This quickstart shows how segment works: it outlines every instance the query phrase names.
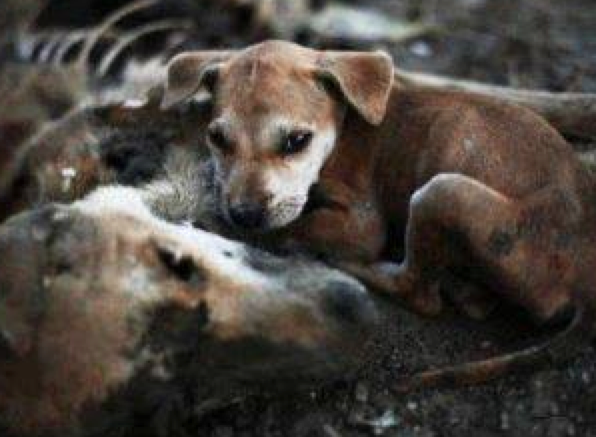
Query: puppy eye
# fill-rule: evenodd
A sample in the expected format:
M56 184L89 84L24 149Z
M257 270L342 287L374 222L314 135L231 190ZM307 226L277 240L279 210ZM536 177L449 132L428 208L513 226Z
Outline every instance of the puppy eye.
M220 126L212 126L208 128L207 135L207 140L210 145L216 148L225 153L231 152L231 145Z
M305 149L309 144L313 136L312 132L306 131L293 131L288 134L283 143L281 149L282 154L286 155L290 155L298 153Z
M211 66L206 68L201 77L201 82L204 87L211 93L214 91L217 80L219 74L219 70L217 66Z

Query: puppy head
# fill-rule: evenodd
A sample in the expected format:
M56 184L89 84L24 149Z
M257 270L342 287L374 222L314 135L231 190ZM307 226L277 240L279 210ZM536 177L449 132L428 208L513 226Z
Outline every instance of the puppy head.
M268 41L241 51L218 51L196 52L178 55L170 63L163 106L168 107L201 94L212 100L212 116L205 138L215 163L222 213L231 224L246 230L261 231L285 226L299 216L307 200L310 187L317 181L320 171L335 145L346 108L353 109L371 124L379 124L384 116L393 78L392 62L388 55L381 53L316 51L286 42Z

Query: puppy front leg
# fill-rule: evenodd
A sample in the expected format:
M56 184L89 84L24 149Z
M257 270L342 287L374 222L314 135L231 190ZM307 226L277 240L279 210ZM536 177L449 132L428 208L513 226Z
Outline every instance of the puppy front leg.
M308 213L277 236L283 246L303 250L309 253L318 255L333 263L338 259L360 263L369 263L377 260L385 242L385 225L383 221L375 210L360 203L356 206L325 208L320 208Z
M340 261L334 264L342 270L356 277L366 285L376 291L386 293L401 300L406 307L418 314L431 317L437 315L442 310L442 302L439 293L437 280L423 277L419 272L413 273L417 270L409 268L405 262L401 264L386 262L368 264Z

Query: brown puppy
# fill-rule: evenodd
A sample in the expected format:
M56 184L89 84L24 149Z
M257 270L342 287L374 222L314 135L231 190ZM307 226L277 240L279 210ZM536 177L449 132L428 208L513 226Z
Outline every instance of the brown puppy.
M537 321L549 320L569 306L576 295L590 301L586 295L596 262L596 183L561 136L539 116L526 109L463 93L399 89L393 82L392 60L383 53L334 52L316 51L285 42L270 41L236 52L200 52L178 55L170 64L163 108L201 95L212 99L213 109L206 139L215 163L222 215L235 227L247 231L267 231L266 236L322 255L343 265L369 284L400 297L415 310L426 315L438 314L442 305L439 286L448 273L490 288L507 300L524 307ZM503 371L510 358L461 370L468 381L477 381ZM397 256L400 247L405 247L405 260L394 269L378 262ZM533 353L530 361L520 355L514 361L527 363L542 354Z

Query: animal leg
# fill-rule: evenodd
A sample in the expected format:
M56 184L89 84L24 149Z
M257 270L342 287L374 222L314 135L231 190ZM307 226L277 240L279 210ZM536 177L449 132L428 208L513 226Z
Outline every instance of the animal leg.
M440 313L442 303L439 291L439 282L449 270L464 265L471 266L490 282L497 293L509 300L524 307L536 320L547 320L563 307L569 299L569 294L560 280L571 263L563 249L555 261L557 271L553 271L553 254L565 233L572 232L575 213L567 197L555 189L540 190L524 199L511 199L476 180L459 174L440 174L433 178L412 196L406 233L405 260L392 272L374 267L348 266L348 270L370 285L402 299L416 312L425 315ZM571 245L569 238L563 245Z

